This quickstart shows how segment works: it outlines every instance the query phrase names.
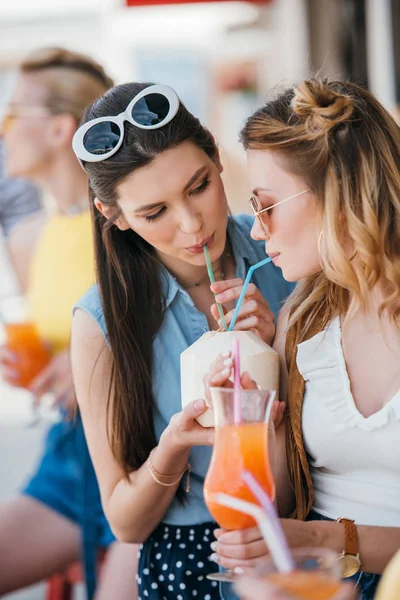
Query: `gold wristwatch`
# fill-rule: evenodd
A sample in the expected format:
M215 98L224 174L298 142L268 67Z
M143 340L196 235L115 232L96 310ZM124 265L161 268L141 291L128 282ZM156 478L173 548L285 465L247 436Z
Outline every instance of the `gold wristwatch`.
M361 562L358 547L358 543L357 528L354 521L340 517L336 522L344 524L345 538L344 551L339 555L339 560L342 570L342 577L345 578L350 577L358 572L361 568Z

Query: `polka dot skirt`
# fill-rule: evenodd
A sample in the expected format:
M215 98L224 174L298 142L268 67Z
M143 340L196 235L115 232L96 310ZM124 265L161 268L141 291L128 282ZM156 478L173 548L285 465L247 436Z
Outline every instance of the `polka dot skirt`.
M220 600L219 583L209 580L204 577L209 573L218 571L218 566L207 559L211 555L210 543L214 541L213 530L218 526L211 522L192 526L174 526L161 524L141 547L140 552L137 580L139 595L139 600L194 600Z

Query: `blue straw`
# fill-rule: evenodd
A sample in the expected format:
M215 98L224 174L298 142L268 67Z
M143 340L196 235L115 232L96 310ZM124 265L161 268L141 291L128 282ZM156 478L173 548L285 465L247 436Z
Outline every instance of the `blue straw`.
M238 300L232 320L230 325L228 331L232 331L236 323L237 318L241 307L249 284L252 276L255 270L267 264L273 260L269 257L252 266L249 270L246 277L242 291Z

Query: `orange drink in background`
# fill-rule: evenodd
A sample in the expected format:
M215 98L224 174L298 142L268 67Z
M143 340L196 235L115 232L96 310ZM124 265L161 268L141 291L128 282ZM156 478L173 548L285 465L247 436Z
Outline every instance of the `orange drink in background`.
M272 500L275 495L275 486L270 466L268 452L268 424L262 420L261 422L244 422L238 425L228 424L216 427L214 447L212 459L204 486L204 497L208 508L213 517L221 527L231 530L248 528L256 525L254 519L249 515L234 510L213 501L214 494L222 492L250 502L258 502L242 479L240 474L245 470L251 472ZM265 419L265 410L261 416Z
M12 384L19 387L28 388L34 378L36 377L51 360L51 355L43 343L35 326L27 317L26 301L24 297L16 295L5 298L1 301L0 308L0 323L5 335L5 347L15 355L16 362L9 363L12 369L16 371L18 375L17 379L13 379Z
M14 323L5 323L4 327L6 335L6 347L16 355L17 363L12 363L12 367L18 372L18 377L14 382L16 386L27 388L35 377L44 369L51 360L51 356L49 352L41 341L35 326L29 322L18 322Z
M328 575L316 573L312 573L301 571L295 571L288 573L276 573L271 575L266 578L267 581L278 589L286 592L299 600L333 600L340 590L341 586L339 581Z
M265 564L257 570L257 577L264 580L276 588L299 600L333 600L341 594L341 569L337 553L327 548L292 548L291 552L295 566L295 570L288 572L278 572L276 566L271 558L267 558Z

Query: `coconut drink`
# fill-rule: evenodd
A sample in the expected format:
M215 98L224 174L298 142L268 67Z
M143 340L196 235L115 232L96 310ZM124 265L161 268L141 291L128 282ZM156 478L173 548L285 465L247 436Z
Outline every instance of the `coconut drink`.
M275 390L278 398L279 376L279 355L268 345L252 332L240 331L208 331L181 354L181 387L182 407L195 400L205 398L204 377L208 372L212 363L220 354L231 351L233 339L238 339L240 343L241 371L247 371L263 390ZM209 408L196 420L204 427L210 427L214 426L213 410Z

